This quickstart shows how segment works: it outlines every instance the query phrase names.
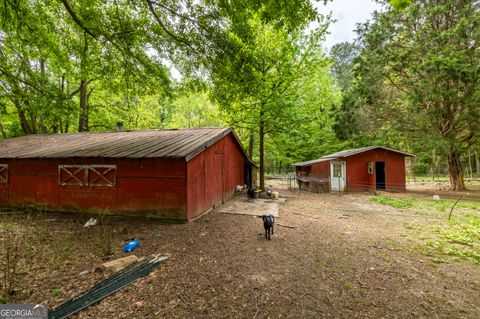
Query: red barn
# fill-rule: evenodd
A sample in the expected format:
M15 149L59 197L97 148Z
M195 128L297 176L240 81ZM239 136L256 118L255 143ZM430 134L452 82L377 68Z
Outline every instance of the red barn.
M225 202L234 195L236 185L251 184L253 163L247 156L232 128L203 128L198 129L135 131L38 135L32 135L0 141L0 206L11 206L32 205L50 210L97 212L154 217L182 221L191 220L212 208Z
M324 156L315 160L293 164L296 168L297 178L301 187L307 188L312 191L336 191L340 190L349 191L372 191L376 190L399 191L405 191L406 187L405 178L405 156L415 156L401 151L379 146L371 146L362 148L347 150Z

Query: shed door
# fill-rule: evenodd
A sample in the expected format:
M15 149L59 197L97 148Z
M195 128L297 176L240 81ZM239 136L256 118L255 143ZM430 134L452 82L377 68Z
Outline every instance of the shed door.
M386 188L386 181L385 166L385 162L375 162L375 181L376 189L381 189L385 190Z
M345 190L345 182L346 168L345 161L333 161L331 162L330 163L330 181L331 189L332 191Z

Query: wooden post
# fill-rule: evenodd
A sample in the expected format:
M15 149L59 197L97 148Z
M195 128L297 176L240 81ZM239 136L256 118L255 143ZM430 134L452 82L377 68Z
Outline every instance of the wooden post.
M338 176L338 194L339 198L341 195L340 180L340 176Z

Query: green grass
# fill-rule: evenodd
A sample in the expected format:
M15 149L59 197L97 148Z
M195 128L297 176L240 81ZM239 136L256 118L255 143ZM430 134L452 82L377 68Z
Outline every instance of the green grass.
M57 297L61 296L62 293L60 289L56 288L52 290L52 296Z
M432 208L442 212L449 212L452 206L455 204L456 200L454 199L443 199L439 200L419 200L416 204L425 208L433 209ZM471 210L480 212L480 203L475 203L473 202L460 200L455 207L455 210L460 209Z
M434 262L444 262L450 259L455 260L467 260L476 264L480 264L480 217L475 214L466 214L465 216L457 217L442 224L422 226L418 226L413 229L412 235L421 240L420 244L416 245L415 249L426 255L431 257Z
M480 202L469 200L460 200L453 211L451 220L447 220L452 206L456 203L456 199L447 199L435 200L428 198L397 198L381 196L376 196L369 199L372 202L397 208L409 209L416 215L422 215L426 217L432 217L437 218L427 223L420 223L412 222L404 225L408 229L405 236L412 238L414 243L412 249L428 256L431 257L432 262L437 263L447 262L453 260L466 260L475 264L480 264Z
M369 197L369 201L380 204L398 208L412 208L414 213L418 215L445 217L449 214L451 209L455 203L457 199L444 199L436 200L424 198L398 198L382 196ZM460 200L455 207L452 215L463 216L467 213L475 213L480 216L480 202L476 202Z
M412 207L413 203L413 199L400 199L385 197L370 197L369 201L397 208L407 208Z

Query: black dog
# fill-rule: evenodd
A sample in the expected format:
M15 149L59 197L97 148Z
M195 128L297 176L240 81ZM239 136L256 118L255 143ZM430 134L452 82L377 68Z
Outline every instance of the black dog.
M274 222L274 216L271 214L267 214L262 216L264 226L265 230L265 238L269 240L271 239L271 233L273 236Z

